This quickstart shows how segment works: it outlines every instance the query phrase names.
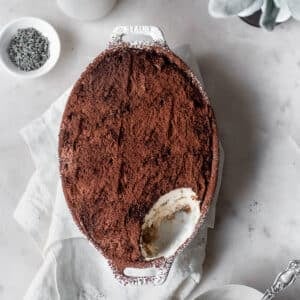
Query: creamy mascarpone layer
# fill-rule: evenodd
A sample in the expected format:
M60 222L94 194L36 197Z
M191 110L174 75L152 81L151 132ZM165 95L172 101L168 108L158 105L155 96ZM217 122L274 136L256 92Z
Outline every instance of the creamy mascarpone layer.
M142 254L145 260L152 260L161 257L167 258L173 255L182 244L192 235L201 215L199 201L195 192L190 188L178 188L161 196L151 209L144 219L140 244Z

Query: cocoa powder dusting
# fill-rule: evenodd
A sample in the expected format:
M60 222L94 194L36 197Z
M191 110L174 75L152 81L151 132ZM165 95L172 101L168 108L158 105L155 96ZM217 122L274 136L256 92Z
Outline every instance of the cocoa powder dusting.
M142 266L143 260L139 244L142 224L144 217L160 196L176 188L183 187L191 187L196 193L200 202L205 198L211 175L213 155L212 137L215 133L215 121L212 110L205 95L193 81L190 75L184 70L185 66L180 59L170 52L154 48L146 50L122 47L104 52L86 70L74 87L64 112L59 139L60 169L65 196L74 218L80 228L111 262L119 271L128 266Z

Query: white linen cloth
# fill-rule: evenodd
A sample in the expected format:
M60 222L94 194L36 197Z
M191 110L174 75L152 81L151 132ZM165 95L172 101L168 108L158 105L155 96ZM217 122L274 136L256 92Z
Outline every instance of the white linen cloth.
M21 130L21 134L29 148L36 169L30 180L24 193L14 213L14 218L35 241L41 250L44 259L24 298L26 300L77 300L122 299L185 299L199 282L202 274L202 266L204 259L207 234L207 227L214 228L215 208L220 182L220 178L214 202L211 208L207 221L192 242L175 260L165 284L159 286L147 285L140 286L122 285L115 279L111 270L102 254L96 250L79 230L73 221L64 199L58 171L58 162L57 153L58 135L61 118L70 90L70 88L56 100L44 114ZM197 64L190 50L189 46L185 45L174 50L192 69L197 76L202 80Z

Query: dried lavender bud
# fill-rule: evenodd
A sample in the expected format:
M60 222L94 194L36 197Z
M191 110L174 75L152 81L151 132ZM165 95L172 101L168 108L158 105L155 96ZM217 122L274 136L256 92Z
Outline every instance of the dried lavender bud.
M9 44L7 51L8 55L10 59L17 67L19 69L23 71L30 71L35 70L41 67L46 62L49 57L49 42L47 38L34 28L25 28L23 29L18 29L17 33L13 36Z

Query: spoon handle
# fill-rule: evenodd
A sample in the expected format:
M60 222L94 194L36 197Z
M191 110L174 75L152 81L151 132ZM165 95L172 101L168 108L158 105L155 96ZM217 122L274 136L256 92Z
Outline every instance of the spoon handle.
M300 260L294 260L289 263L289 264L287 269L278 274L271 288L267 289L262 299L263 300L270 300L272 299L279 293L295 282L296 278L296 277L300 275Z

